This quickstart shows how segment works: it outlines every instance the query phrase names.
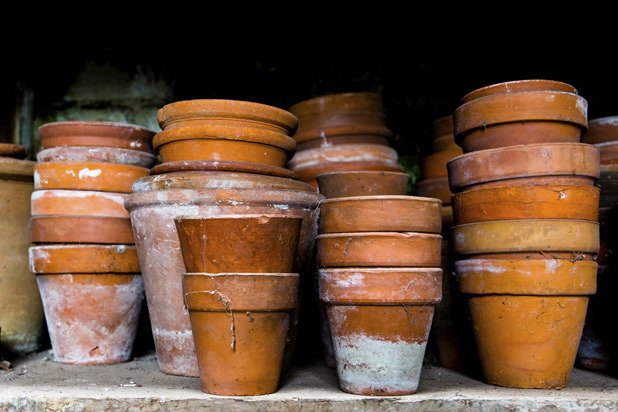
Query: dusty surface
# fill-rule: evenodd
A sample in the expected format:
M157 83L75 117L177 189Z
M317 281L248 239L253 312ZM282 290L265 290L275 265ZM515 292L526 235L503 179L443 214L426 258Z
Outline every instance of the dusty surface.
M198 378L169 375L159 371L154 353L150 353L126 363L113 365L81 366L65 365L55 362L49 350L15 361L10 372L0 371L0 410L136 410L145 411L168 410L195 410L209 406L214 410L321 410L343 411L362 410L409 410L422 411L447 409L451 411L550 411L602 411L618 409L618 378L599 373L575 369L568 387L560 390L530 390L502 388L488 385L457 372L439 367L423 367L417 394L398 397L371 397L348 394L339 390L336 370L326 368L321 361L300 367L295 366L283 379L281 389L273 395L250 397L222 397L202 393Z

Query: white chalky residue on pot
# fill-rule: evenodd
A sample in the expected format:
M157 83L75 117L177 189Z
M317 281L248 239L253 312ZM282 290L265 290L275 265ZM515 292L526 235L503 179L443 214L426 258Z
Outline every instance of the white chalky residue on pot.
M594 119L593 123L599 124L602 125L609 125L613 126L618 125L618 116L610 116L610 117Z
M562 266L562 265L560 261L556 259L549 259L545 260L545 271L549 273L556 273L554 272Z
M401 341L386 341L360 334L354 334L343 337L332 337L337 360L337 368L340 382L342 387L346 387L391 392L415 391L418 386L427 341L420 343Z
M487 272L499 274L505 272L506 268L502 265L493 265L487 260L467 260L465 261L456 261L455 266L458 272L462 274L481 272Z
M71 174L69 175L75 176L75 174L73 170L66 170L65 173L67 174ZM80 178L81 180L81 175Z
M79 171L78 175L79 179L95 177L99 176L102 172L101 169L97 169L91 170L87 168L84 168Z
M289 209L289 205L285 204L281 204L277 205L273 205L274 208L280 209L287 210Z

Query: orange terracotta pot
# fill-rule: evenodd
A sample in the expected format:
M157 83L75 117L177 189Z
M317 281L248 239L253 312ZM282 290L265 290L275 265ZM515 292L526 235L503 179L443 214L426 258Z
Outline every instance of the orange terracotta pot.
M477 188L489 186L498 182L503 185L513 181L518 185L522 178L539 177L551 178L555 183L566 184L566 178L578 177L577 181L586 182L591 185L599 176L599 149L592 145L577 143L555 143L551 144L537 144L523 145L478 151L461 155L449 161L447 165L450 186L454 194L473 185ZM556 182L556 177L564 178L563 182Z
M344 135L328 137L324 136L309 140L307 140L297 144L296 148L296 152L310 149L321 148L344 144L379 144L387 146L391 144L388 138L383 136L366 134L368 135Z
M9 143L0 143L0 157L3 157L17 159L25 159L29 153L29 149L25 146Z
M408 232L366 232L362 233L333 233L317 235L317 258L319 267L440 267L441 244L442 236L435 234Z
M582 136L581 141L583 143L595 144L618 140L618 116L609 116L600 118L590 119L588 123L588 132Z
M35 165L34 180L35 190L50 189L96 190L109 192L132 193L132 185L134 181L149 174L150 170L146 168L137 166L100 162L46 162Z
M31 220L31 238L33 243L92 243L115 244L135 244L130 218L120 217L92 216L33 216Z
M408 185L410 181L410 175L403 172L397 172L360 170L362 171L334 172L321 174L316 177L318 185L319 192L327 198L335 198L359 196L406 195Z
M435 306L441 299L441 280L442 270L438 268L357 268L331 269L319 270L319 295L321 300L327 304L328 319L335 351L340 386L343 391L355 394L393 396L412 394L417 391L425 351Z
M450 205L453 194L450 189L448 176L444 176L428 179L418 180L417 189L418 196L436 198L441 200L444 205Z
M62 146L99 146L112 147L136 150L148 152L152 151L152 140L155 132L144 127L133 125L120 123L100 121L61 121L42 125L38 129L41 145L43 149Z
M113 147L79 146L60 146L42 150L37 153L37 161L41 163L44 162L65 162L69 161L84 162L103 162L132 165L147 168L153 167L157 161L156 156L149 152L138 150Z
M103 364L123 362L129 360L131 356L143 299L143 289L142 280L139 274L108 273L104 274L92 273L88 274L38 274L36 277L43 303L50 338L55 360L59 362L71 364Z
M318 229L319 233L385 232L410 232L441 233L441 202L437 199L412 196L355 196L357 197L335 198L323 200L320 204L320 217Z
M566 83L554 80L540 79L525 79L527 80L511 81L494 84L477 89L467 94L460 99L461 103L466 103L472 100L488 96L497 94L512 93L530 91L551 91L578 94L577 89Z
M498 261L478 259L455 262L455 270L462 293L469 294L468 301L485 382L496 385L520 388L559 388L567 385L574 363L586 313L589 296L596 292L597 262L576 262L550 259Z
M128 194L120 193L80 190L73 190L53 189L51 190L38 190L33 192L31 198L31 212L32 216L56 215L89 216L103 216L129 218L129 213L124 206L124 202Z
M461 148L457 144L454 139L454 136L452 134L439 137L432 140L432 144L433 152L436 153L446 151L457 151L461 152Z
M598 187L584 185L580 186L548 185L523 185L521 186L507 186L499 188L479 189L466 190L455 195L453 201L454 218L457 225L478 222L498 220L529 219L546 219L550 218L563 219L572 219L598 221L600 191Z
M203 272L212 273L289 273L298 269L294 265L298 248L302 218L293 216L269 215L220 215L202 218L185 218L181 216L174 219L186 270L193 273Z
M288 169L269 165L252 162L198 160L196 161L185 161L167 162L156 166L151 169L151 175L164 174L175 172L235 172L243 174L251 173L255 174L282 177L293 179L297 179L296 175ZM217 173L212 175L217 177ZM257 176L257 180L262 176Z
M447 176L447 162L456 157L462 154L461 149L456 149L454 150L437 152L424 157L421 160L420 166L422 179L429 179Z
M285 344L290 322L290 312L296 307L299 282L298 274L293 273L229 274L187 273L182 277L184 298L189 312L198 361L201 385L204 392L211 394L229 396L260 395L277 392L282 367Z
M618 141L609 141L595 144L595 146L599 148L600 152L600 165L607 165L614 166L618 164Z
M135 246L120 245L83 244L77 245L55 244L53 245L42 245L29 247L29 253L30 271L37 274L93 273L140 273L139 263Z

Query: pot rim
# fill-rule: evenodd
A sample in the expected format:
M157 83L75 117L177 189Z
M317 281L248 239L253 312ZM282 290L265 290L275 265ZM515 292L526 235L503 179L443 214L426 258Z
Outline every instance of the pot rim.
M392 231L388 232L351 232L333 233L329 233L319 234L317 237L318 240L321 239L344 237L367 238L374 237L401 239L416 238L442 238L441 234L435 233L413 232L397 232Z
M289 107L289 111L300 118L310 114L338 111L348 112L349 110L337 108L341 101L356 100L360 97L364 97L367 99L372 100L374 104L379 103L380 108L382 105L382 99L381 94L369 91L365 91L361 92L348 92L325 94L306 99L296 103ZM332 107L334 103L336 107Z
M333 204L348 202L379 202L388 200L401 201L413 203L420 202L442 204L441 199L421 196L399 195L366 195L364 196L355 196L332 198L328 198L320 201L320 204L328 204L335 203Z
M68 120L64 121L58 121L46 123L38 127L38 132L43 135L47 132L52 130L57 127L70 126L83 126L106 127L112 127L122 129L133 130L141 132L150 133L154 135L155 131L147 127L133 124L109 121L89 120Z
M524 91L540 91L544 90L553 91L551 90L569 92L574 94L578 94L577 89L571 85L565 82L547 79L524 79L520 80L516 80L496 83L478 88L464 95L460 100L462 104L472 100L490 95L512 93ZM556 89L539 88L533 89L519 89L516 87L511 92L510 88L514 86L537 84L544 84L559 86L562 90ZM503 88L503 91L498 90Z
M154 165L157 159L155 155L149 152L140 150L119 147L101 146L55 146L40 150L37 154L37 161L41 163L74 161L85 162L101 162L122 164L126 164L150 168L151 165ZM103 152L107 155L112 154L124 154L135 157L135 159L128 162L120 162L108 160L103 160L99 161L95 160L88 160L84 157L79 160L61 160L63 159L46 160L42 159L47 155L52 156L56 155L62 157L62 155L58 155L54 152L68 151L87 152L95 150ZM70 157L75 158L75 155L64 155L64 157ZM84 156L81 153L76 156Z

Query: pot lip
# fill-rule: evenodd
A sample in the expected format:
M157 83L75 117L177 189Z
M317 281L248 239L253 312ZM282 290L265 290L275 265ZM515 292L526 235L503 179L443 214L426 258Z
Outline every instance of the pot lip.
M596 146L596 145L584 143L562 142L558 142L554 143L536 143L516 145L475 151L462 154L454 158L447 162L447 165L467 158L484 157L490 156L495 153L506 153L516 151L533 151L536 149L559 147L566 147L581 148L596 151L600 150Z
M54 197L58 195L70 197L101 197L114 200L118 198L126 199L129 193L115 192L107 192L96 190L88 190L66 189L39 189L32 192L31 201L37 200L43 197L49 196Z
M30 151L28 147L22 145L10 143L0 142L0 153L1 151L0 157L4 157L23 160L28 156Z
M614 141L607 141L603 142L595 143L593 145L598 147L601 148L618 146L618 140Z
M477 222L466 223L450 227L453 230L460 228L475 226L484 226L496 224L505 225L513 225L517 226L526 224L553 225L557 224L580 223L600 226L599 222L595 221L578 219L558 218L537 218L533 219L512 219L496 220Z
M174 161L162 163L153 167L150 171L150 175L158 175L177 172L231 172L256 174L297 179L296 174L289 169L261 163L234 161L202 160L186 160L182 161Z
M324 94L306 99L296 103L289 107L289 111L298 117L302 117L313 114L340 110L336 107L332 108L333 101L337 102L343 100L351 99L362 97L375 100L381 104L381 94L370 91L362 91L360 92L344 92L340 93Z
M354 196L331 198L324 199L319 203L322 205L346 203L358 203L362 202L375 203L382 203L386 201L402 201L408 203L426 203L442 205L442 201L436 198L419 196L399 195L367 195L363 196Z
M59 168L66 169L76 167L92 168L93 167L107 169L125 169L129 170L150 172L150 169L145 167L136 165L105 162L83 161L52 161L48 162L44 162L36 163L35 170L40 171L41 168Z
M498 94L513 93L524 91L540 91L545 90L552 91L552 89L520 89L510 90L511 87L520 85L541 84L543 83L557 86L563 89L562 91L569 92L573 94L578 94L577 89L571 85L565 82L547 79L524 79L518 80L494 83L474 90L464 95L460 100L462 104L472 100L490 95ZM498 91L502 88L505 91ZM491 93L493 89L495 92Z
M398 239L419 238L443 238L440 234L435 233L415 232L343 232L341 233L330 233L318 234L317 239L342 238L348 237L361 238L369 238L373 237Z
M25 159L19 159L7 157L0 157L0 178L28 181L32 181L33 179L35 167L37 163L36 161Z
M609 115L611 116L606 116L594 118L588 120L589 124L596 125L604 125L608 123L612 126L618 126L618 115Z
M290 272L272 273L261 273L257 272L253 273L249 272L223 272L219 273L197 272L183 272L182 276L193 277L197 278L202 277L249 277L251 276L261 278L282 278L280 277L286 278L290 277L293 278L297 278L300 276L299 273Z
M318 273L340 273L351 272L355 273L360 272L365 272L374 274L385 273L414 272L418 272L423 273L428 272L437 273L443 271L443 269L439 267L411 267L402 266L398 267L328 267L318 268Z
M55 146L40 150L37 154L37 161L46 163L47 161L41 159L46 155L53 155L57 152L68 151L85 152L98 151L115 154L126 154L132 156L134 156L139 159L143 159L155 161L157 157L152 153L140 150L119 147L101 146ZM72 161L70 160L54 160L58 162L61 161Z
M109 121L87 120L69 120L65 121L58 121L46 123L38 127L39 134L44 133L50 129L59 127L74 126L111 127L122 129L133 130L154 135L156 132L149 128L142 126L133 124Z
M294 216L270 213L244 213L242 214L219 214L212 216L179 215L174 217L174 221L191 220L207 220L211 221L216 220L260 220L266 218L266 219L287 220L302 220L302 218L298 216Z
M120 276L141 276L141 272L125 272L127 273L121 272L89 272L85 273L79 272L75 273L67 272L63 272L61 273L34 273L36 277L43 276L103 276L107 275Z
M358 171L333 171L329 172L321 173L316 176L317 179L332 178L340 176L344 178L349 177L359 176L364 176L385 175L395 177L410 177L408 173L402 172L389 171L369 170L360 170Z
M474 187L466 189L454 194L452 198L459 200L465 197L474 196L481 193L512 191L517 192L524 191L526 192L543 190L552 191L573 190L587 192L593 192L597 195L601 194L599 186L578 184L540 184L531 182L513 185L509 185L493 187Z

